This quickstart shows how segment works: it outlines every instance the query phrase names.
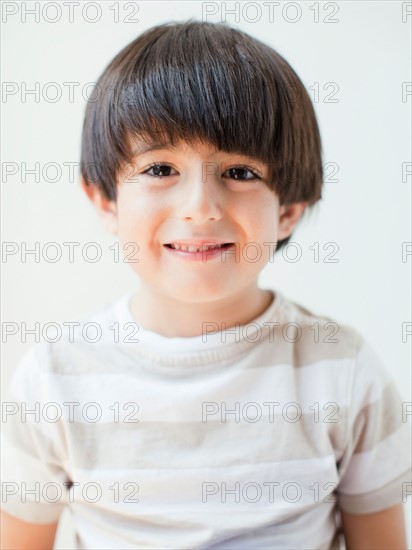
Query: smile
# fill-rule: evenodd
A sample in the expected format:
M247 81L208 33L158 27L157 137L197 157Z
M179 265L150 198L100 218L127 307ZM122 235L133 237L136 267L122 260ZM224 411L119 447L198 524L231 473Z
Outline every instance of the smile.
M214 249L220 249L227 248L234 243L211 244L212 245L205 244L197 246L198 245L191 245L174 243L165 245L174 249L192 253L195 252L204 251Z
M205 246L199 247L192 245L188 245L168 244L164 245L165 249L173 256L184 260L205 262L216 259L217 257L222 256L222 252L234 249L236 243L227 243L222 245Z

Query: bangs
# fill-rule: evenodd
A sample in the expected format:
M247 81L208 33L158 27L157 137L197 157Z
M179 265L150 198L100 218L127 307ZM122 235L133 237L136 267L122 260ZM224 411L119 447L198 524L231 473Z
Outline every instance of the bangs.
M131 66L125 67L125 79L118 82L118 122L123 131L154 143L165 140L173 144L177 141L206 142L223 151L247 154L269 162L273 151L273 118L279 118L279 99L276 86L271 91L265 78L265 71L253 61L244 44L238 44L235 33L224 33L214 39L214 34L219 35L219 29L196 26L187 29L172 28L129 62Z

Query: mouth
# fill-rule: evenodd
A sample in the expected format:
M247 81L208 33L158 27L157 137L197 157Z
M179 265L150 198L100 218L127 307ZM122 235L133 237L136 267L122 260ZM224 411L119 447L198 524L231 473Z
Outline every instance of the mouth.
M174 258L202 265L211 262L215 263L219 258L229 266L232 262L230 257L226 263L225 253L227 249L228 253L233 250L235 246L235 243L214 243L209 241L210 244L202 243L168 243L163 245L167 251L167 255Z
M193 253L204 252L210 250L222 250L231 247L234 243L207 244L199 245L189 245L173 243L163 245L173 250L179 250L185 252Z

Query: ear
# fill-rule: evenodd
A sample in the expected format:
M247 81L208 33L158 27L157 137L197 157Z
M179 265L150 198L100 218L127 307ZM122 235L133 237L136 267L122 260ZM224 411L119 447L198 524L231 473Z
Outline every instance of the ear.
M114 235L117 235L118 229L117 205L115 201L110 200L105 197L98 187L92 184L87 185L82 175L80 179L82 189L94 206L101 221L106 230L107 230Z
M307 200L306 202L302 202L294 203L287 205L280 206L279 211L278 238L279 241L284 239L290 236L308 204Z

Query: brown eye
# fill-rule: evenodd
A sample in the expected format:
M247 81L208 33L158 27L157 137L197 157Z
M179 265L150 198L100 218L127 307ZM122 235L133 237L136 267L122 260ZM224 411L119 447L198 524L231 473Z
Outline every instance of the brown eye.
M153 164L145 171L142 173L150 175L152 177L156 177L160 178L167 177L171 175L169 171L174 169L172 167L166 164L154 163L156 164ZM149 174L150 170L153 170L154 172L153 174Z
M256 174L247 168L245 167L234 167L232 168L227 170L226 173L230 173L229 177L232 179L244 181L251 181L256 179L260 179ZM248 172L252 177L246 177Z

